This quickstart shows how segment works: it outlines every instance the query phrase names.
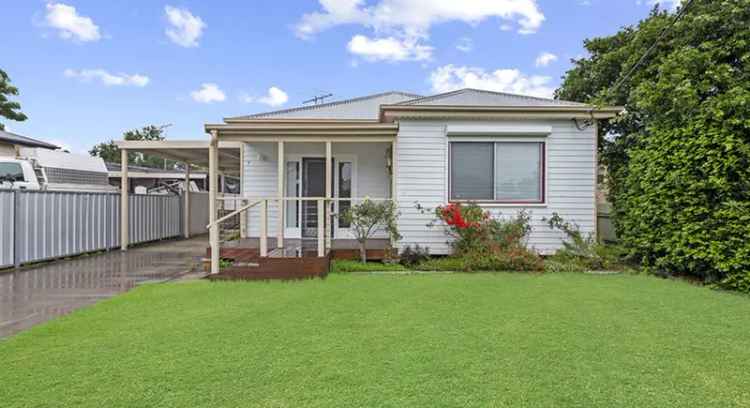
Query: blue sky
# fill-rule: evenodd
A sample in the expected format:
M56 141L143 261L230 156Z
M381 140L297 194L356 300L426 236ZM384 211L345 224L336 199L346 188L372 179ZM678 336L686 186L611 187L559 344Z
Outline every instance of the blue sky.
M223 117L296 106L318 93L329 92L339 99L391 90L428 94L468 86L546 96L557 86L573 58L583 54L583 39L613 33L621 26L634 23L646 16L654 1L648 0L375 0L272 1L258 0L173 1L27 0L0 0L2 51L1 65L21 92L17 99L30 119L24 122L3 121L11 131L57 143L77 152L87 150L97 142L120 138L123 131L151 124L172 124L166 133L169 139L204 139L203 124L220 122ZM675 7L673 0L664 6Z

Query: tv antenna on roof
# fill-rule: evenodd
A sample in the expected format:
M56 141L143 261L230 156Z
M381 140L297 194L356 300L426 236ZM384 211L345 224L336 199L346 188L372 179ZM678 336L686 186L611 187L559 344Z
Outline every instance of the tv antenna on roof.
M317 105L323 103L326 97L327 98L331 97L334 95L331 93L315 96L309 100L303 101L303 104L314 103L312 104Z

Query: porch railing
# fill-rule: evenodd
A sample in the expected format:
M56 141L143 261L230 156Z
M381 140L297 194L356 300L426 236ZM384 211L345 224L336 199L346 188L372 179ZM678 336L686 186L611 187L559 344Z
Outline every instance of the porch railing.
M221 229L221 223L231 218L244 213L253 208L259 207L259 252L261 257L268 257L268 234L269 202L277 202L280 208L284 208L284 203L291 201L302 202L316 202L317 212L317 229L316 233L317 247L317 257L323 257L331 246L331 222L325 222L333 213L331 205L336 202L360 202L365 200L376 201L392 201L392 198L348 197L344 198L338 197L332 198L316 197L230 197L217 197L218 200L239 202L236 210L223 216L207 226L209 229L214 225ZM279 231L277 239L277 247L283 247L285 220L282 214L286 212L282 210L279 216Z

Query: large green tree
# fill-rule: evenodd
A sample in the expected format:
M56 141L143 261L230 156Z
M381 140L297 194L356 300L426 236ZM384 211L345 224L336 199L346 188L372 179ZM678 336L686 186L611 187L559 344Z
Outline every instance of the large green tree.
M0 69L0 116L15 121L23 121L27 119L27 116L20 111L20 104L17 102L9 100L8 96L17 96L19 93L17 88L11 85L10 79L6 72ZM0 122L0 131L5 129L4 125Z
M586 40L584 44L590 56L575 61L556 94L560 98L593 103L625 106L626 114L600 128L603 163L607 165L617 231L624 244L648 267L660 273L690 275L736 289L750 291L750 0L693 0L682 3L686 9L671 13L654 9L646 19L611 36Z
M160 126L151 125L138 129L129 130L123 133L123 140L157 141L165 139L164 134L164 130L166 126ZM160 157L132 152L128 154L128 160L131 165L158 168L174 168L177 162L170 160L166 160ZM119 163L121 159L121 154L120 149L116 146L114 140L97 144L89 152L90 155L100 157L106 162Z

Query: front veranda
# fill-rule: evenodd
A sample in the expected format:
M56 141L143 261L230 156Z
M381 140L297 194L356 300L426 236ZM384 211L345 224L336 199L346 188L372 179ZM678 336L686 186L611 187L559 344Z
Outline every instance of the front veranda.
M209 171L209 213L208 224L210 247L208 251L211 276L219 278L265 279L277 277L288 278L325 275L328 271L330 256L350 258L358 255L357 243L349 225L339 215L355 204L367 198L373 201L391 201L395 196L397 167L394 159L397 125L364 121L334 122L318 121L311 123L254 120L247 123L234 123L205 126L211 137L202 154L194 150L189 154L176 142L119 142L123 155L123 167L127 164L127 151L145 152L198 165L206 164ZM368 243L368 257L383 258L390 245L386 234L377 234ZM239 196L225 195L220 190L219 176L227 174L238 175L242 191ZM236 232L227 230L231 224L239 227ZM123 220L123 226L127 229L127 220Z

